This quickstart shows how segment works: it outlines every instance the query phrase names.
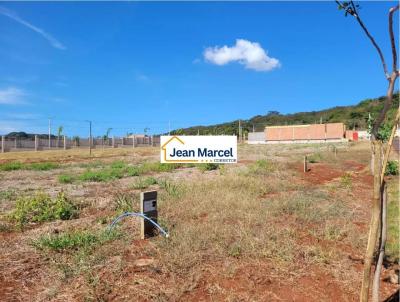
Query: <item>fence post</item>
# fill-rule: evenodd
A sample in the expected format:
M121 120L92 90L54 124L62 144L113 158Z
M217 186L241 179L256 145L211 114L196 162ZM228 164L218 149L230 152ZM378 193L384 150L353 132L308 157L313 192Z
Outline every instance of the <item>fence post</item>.
M15 137L15 149L17 149L17 137Z
M6 152L5 151L5 137L3 134L1 141L1 145L2 153Z
M35 135L35 151L38 151L38 135Z
M151 146L154 146L154 137L152 134L151 139Z
M63 137L63 149L66 150L67 148L67 139L65 135Z
M307 160L307 156L304 156L304 172L305 174L308 170Z
M132 138L132 143L134 149L135 147L135 135L133 135Z
M115 148L115 136L113 136L112 139L112 148Z

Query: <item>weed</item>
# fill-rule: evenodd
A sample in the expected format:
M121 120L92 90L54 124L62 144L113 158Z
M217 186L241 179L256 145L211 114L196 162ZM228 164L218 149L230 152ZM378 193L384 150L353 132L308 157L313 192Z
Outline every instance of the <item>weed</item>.
M19 162L10 162L8 163L0 164L0 171L11 171L24 169L27 170L44 171L59 168L59 164L51 162L40 162L36 163L26 164Z
M15 190L11 189L8 190L0 191L0 200L13 200L15 199L17 195Z
M58 176L58 181L61 183L67 184L72 183L75 179L75 177L71 175L67 174L62 174Z
M67 233L56 234L50 235L45 235L34 241L33 241L32 245L41 250L52 250L57 252L61 252L77 250L83 249L84 250L90 250L95 246L114 239L118 238L121 234L116 231L110 231L106 230L99 233L93 233L86 231L75 231Z
M157 183L157 179L156 179L153 177L148 177L144 179L142 178L140 178L131 186L135 189L145 189L152 185L158 184Z
M264 159L259 159L261 160L258 160L254 163L250 165L249 164L248 171L250 174L259 175L264 175L268 174L274 170L273 164L270 162Z
M113 169L122 169L126 167L127 166L126 162L120 160L112 162L110 167Z
M342 177L341 175L340 182L341 186L348 189L352 187L352 175L349 173L345 173Z
M399 253L400 249L400 243L399 239L400 235L400 222L399 199L398 180L394 180L388 184L388 200L387 211L388 232L386 250L386 254L388 258L392 261L399 263L399 259L400 257Z
M66 196L63 192L60 193L53 199L47 194L39 192L32 197L22 197L18 199L14 210L9 214L9 218L17 223L20 228L27 223L32 222L41 222L55 220L59 219L64 220L68 220L74 218L78 215L78 207L70 200Z
M37 163L32 163L28 165L27 164L27 169L31 170L40 171L45 171L54 169L59 168L59 164L51 162L41 162Z
M324 251L321 247L317 246L308 246L300 250L300 255L306 262L322 264L328 264L332 261L333 257L334 256L332 251Z
M122 193L117 193L114 199L114 207L117 212L121 213L128 212L132 212L133 210L133 206L135 199L133 195L132 194Z
M203 164L199 164L198 166L198 169L203 172L207 171L216 170L219 168L219 164L211 163L207 163Z
M120 169L114 169L104 168L106 169L96 170L98 171L88 170L84 172L84 173L80 175L79 179L83 181L101 182L105 182L108 181L122 178L124 175L123 171Z
M140 172L138 167L134 166L129 166L125 168L125 172L127 176L139 176L139 174Z
M170 172L174 170L175 169L182 167L182 164L171 164L155 162L146 162L139 166L140 173L159 172Z
M179 197L182 195L183 191L182 187L168 180L164 179L158 181L159 185L166 191L169 196L175 197Z
M309 163L317 163L322 161L322 154L318 152L308 156L307 158Z
M95 161L94 161L86 163L82 163L78 166L80 167L85 168L99 168L104 166L104 163L101 161L97 160Z
M399 173L399 166L398 161L393 160L389 160L386 167L385 175L398 175Z

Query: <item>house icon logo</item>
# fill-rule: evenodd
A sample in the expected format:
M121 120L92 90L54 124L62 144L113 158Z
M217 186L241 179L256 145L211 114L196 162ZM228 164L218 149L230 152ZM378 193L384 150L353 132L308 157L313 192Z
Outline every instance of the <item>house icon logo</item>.
M176 141L181 145L184 145L185 143L182 139L177 136L173 136L161 146L161 148L163 155L164 162L178 163L183 162L196 162L199 160L187 160L181 159L177 160L167 159L167 147L172 145L173 142Z

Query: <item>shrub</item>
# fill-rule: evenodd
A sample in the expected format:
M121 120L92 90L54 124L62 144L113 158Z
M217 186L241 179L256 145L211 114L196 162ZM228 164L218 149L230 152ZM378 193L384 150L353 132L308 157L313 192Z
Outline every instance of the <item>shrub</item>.
M207 164L202 164L198 165L199 170L203 172L207 171L216 170L219 168L219 164L211 163L205 163Z
M23 168L23 164L20 162L10 162L6 163L0 164L0 171L8 171L19 170Z
M388 161L386 168L385 175L398 175L399 173L399 166L397 161L391 160L392 161Z
M71 183L75 180L74 176L67 174L62 174L58 176L58 181L61 183Z
M50 221L59 219L64 220L68 220L76 217L78 213L78 207L70 200L66 196L62 191L53 199L47 194L39 192L32 197L22 197L17 200L15 208L9 215L10 219L16 222L21 227L25 224L31 222L39 222Z

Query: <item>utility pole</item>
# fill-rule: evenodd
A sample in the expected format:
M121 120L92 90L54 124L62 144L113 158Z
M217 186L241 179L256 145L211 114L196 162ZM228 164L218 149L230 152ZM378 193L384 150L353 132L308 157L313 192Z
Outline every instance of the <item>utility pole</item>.
M92 152L92 121L87 120L85 121L89 123L89 153L91 156Z

